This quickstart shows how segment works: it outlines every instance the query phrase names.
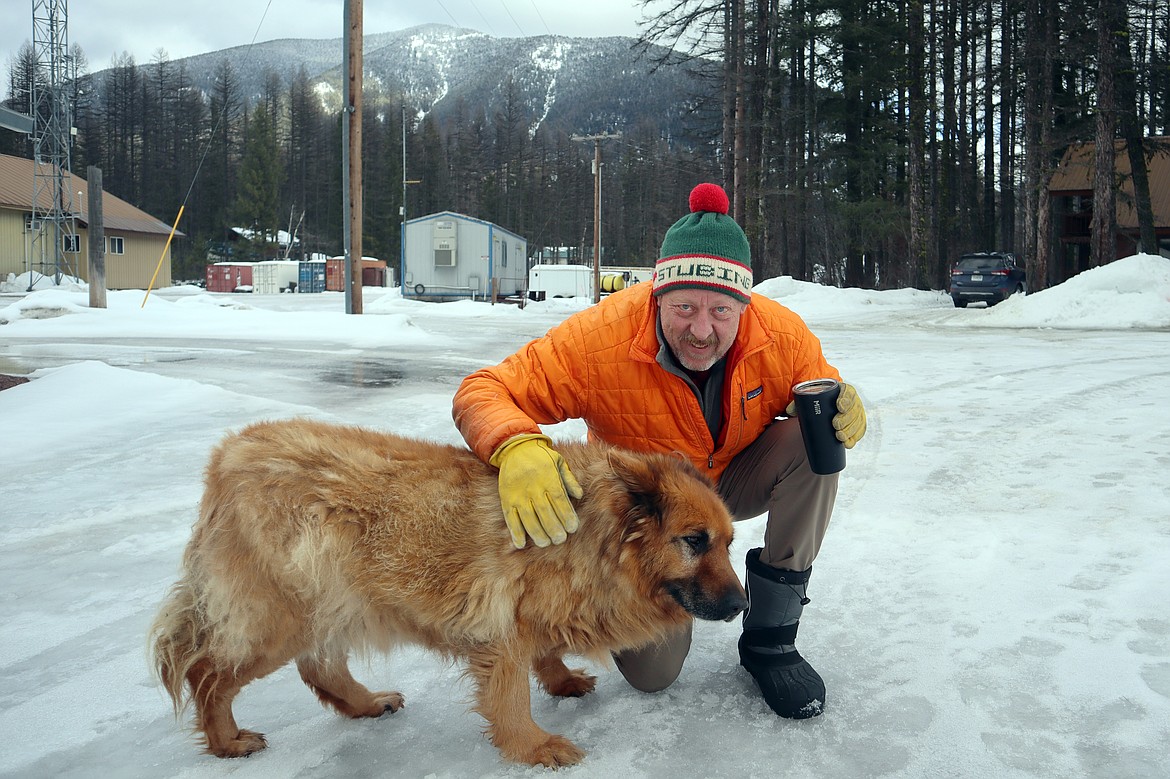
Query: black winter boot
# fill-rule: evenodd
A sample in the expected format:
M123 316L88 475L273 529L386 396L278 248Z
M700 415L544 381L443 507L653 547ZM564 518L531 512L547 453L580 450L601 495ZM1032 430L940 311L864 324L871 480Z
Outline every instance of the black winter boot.
M805 591L812 570L796 571L777 569L760 562L761 548L749 550L746 560L749 607L743 618L743 633L739 641L741 663L755 679L768 705L781 717L803 719L819 715L823 712L826 696L823 680L795 648L795 641L803 606L809 602Z

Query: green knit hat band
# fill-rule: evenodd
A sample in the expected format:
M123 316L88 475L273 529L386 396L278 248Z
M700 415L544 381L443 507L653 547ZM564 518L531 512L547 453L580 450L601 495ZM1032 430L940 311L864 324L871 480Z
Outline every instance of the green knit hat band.
M721 188L713 184L699 184L690 195L691 213L678 220L666 233L655 268L653 292L656 296L673 289L690 288L720 292L749 303L753 284L749 245L743 230L728 214L728 198Z

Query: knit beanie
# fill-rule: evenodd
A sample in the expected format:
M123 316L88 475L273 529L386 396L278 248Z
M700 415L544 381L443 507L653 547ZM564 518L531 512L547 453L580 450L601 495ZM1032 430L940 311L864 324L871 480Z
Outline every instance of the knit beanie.
M750 301L753 283L749 244L743 230L728 214L729 202L725 191L715 184L703 183L694 188L689 196L690 213L676 222L666 233L655 268L652 293L656 296L673 289L689 288L721 292L746 303Z

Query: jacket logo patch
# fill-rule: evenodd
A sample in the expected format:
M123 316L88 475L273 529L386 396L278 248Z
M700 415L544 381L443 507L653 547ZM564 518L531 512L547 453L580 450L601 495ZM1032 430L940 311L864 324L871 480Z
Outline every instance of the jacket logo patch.
M748 392L746 396L746 400L751 400L757 397L762 394L763 390L762 385Z

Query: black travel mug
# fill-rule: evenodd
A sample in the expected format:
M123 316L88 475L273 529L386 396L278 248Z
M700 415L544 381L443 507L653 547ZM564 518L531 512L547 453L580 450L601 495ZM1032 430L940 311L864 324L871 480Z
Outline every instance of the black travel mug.
M846 462L845 445L836 438L832 421L837 413L836 402L840 392L840 383L833 379L825 378L801 382L793 387L797 414L810 467L815 474L826 475L836 473L844 469Z

